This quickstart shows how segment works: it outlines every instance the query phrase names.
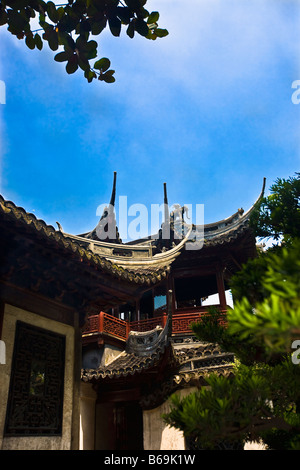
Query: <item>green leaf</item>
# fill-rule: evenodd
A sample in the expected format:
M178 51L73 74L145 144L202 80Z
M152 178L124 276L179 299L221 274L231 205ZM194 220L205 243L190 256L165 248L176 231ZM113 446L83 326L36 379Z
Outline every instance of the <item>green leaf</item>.
M65 50L71 50L72 52L74 51L76 46L74 41L72 37L68 33L63 31L59 31L58 34L58 36L59 44L64 46Z
M113 77L113 75L115 72L114 70L110 70L108 71L104 74L101 75L102 78L101 79L107 83L111 83L115 82L115 77Z
M101 58L101 59L95 62L94 67L95 69L100 70L103 72L106 72L109 68L111 64L110 60L107 58Z
M157 12L152 12L149 16L147 22L147 24L150 24L157 23L157 22L159 18L159 13Z
M90 67L88 59L82 55L79 55L78 60L78 64L81 69L85 71L90 70Z
M57 10L57 13L58 21L60 21L64 15L65 11L63 7L59 7Z
M55 24L58 22L59 18L59 16L56 9L55 5L52 1L48 1L46 6L48 15L51 21L55 23Z
M34 37L35 44L38 49L41 50L42 50L43 46L43 43L41 38L37 32Z
M155 31L155 35L156 33L157 37L161 38L167 36L169 34L167 30L165 29L156 28Z
M92 71L89 69L85 71L84 75L85 77L89 83L95 78L96 78L96 74Z

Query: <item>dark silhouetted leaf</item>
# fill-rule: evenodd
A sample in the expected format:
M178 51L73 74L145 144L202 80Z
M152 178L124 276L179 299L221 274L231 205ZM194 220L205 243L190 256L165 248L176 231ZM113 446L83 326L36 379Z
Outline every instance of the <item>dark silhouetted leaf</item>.
M121 28L121 20L116 16L111 16L108 21L109 23L109 27L112 34L116 37L120 36Z
M55 23L57 23L59 19L59 16L56 9L55 5L52 1L48 1L46 6L47 12L48 15L50 20Z
M63 62L68 60L68 58L69 58L67 53L65 52L61 52L57 54L56 54L54 58L55 61L59 62Z
M93 35L99 35L103 30L106 26L107 20L104 16L101 20L97 21L91 23L91 31Z
M117 15L124 24L129 24L130 21L133 16L133 14L131 10L127 7L117 7Z
M41 50L42 50L43 46L43 43L41 38L37 32L34 37L35 44L38 49Z
M31 32L30 34L26 35L25 42L28 48L32 50L35 48L35 41L33 36Z
M135 30L141 35L145 37L148 35L149 31L149 30L148 26L146 22L140 18L137 18L135 22Z
M78 68L78 64L77 57L74 55L68 62L66 65L66 70L68 74L73 74Z
M135 22L131 21L126 31L127 35L132 39L134 37L135 31L134 23Z
M95 62L94 67L95 69L100 70L103 72L106 72L109 68L111 64L110 60L107 58L101 58L101 59Z
M58 39L57 32L53 29L49 34L48 39L48 43L50 48L54 51L58 49Z

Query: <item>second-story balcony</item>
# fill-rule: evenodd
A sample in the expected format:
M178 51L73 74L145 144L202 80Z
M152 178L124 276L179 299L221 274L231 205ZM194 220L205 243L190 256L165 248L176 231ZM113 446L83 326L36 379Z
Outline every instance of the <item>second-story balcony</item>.
M101 312L97 315L93 315L88 317L87 321L82 333L84 338L101 335L117 339L125 342L127 339L130 331L142 332L149 331L156 328L158 326L163 328L166 324L167 320L167 313L165 313L160 316L144 320L132 321L126 321L115 317L105 312ZM191 324L200 320L208 314L208 308L196 308L177 310L172 316L172 335L192 334ZM221 317L220 324L226 324L226 309L222 309L219 305L215 306L220 310Z

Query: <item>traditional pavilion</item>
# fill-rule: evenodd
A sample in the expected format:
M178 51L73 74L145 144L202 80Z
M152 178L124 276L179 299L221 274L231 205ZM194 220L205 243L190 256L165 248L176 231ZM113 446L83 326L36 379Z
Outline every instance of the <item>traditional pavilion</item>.
M133 284L139 279L145 279L147 287L136 290L136 295L126 302L107 305L104 309L98 303L87 320L83 333L82 401L89 423L93 422L93 430L90 437L82 440L82 447L102 449L171 449L185 449L186 444L182 435L178 431L167 429L161 418L162 412L168 409L168 398L172 392L187 393L195 387L205 386L205 376L212 371L225 375L232 374L233 356L230 352L223 351L216 345L202 343L194 337L190 326L192 322L198 321L208 312L207 299L214 295L214 306L226 317L227 302L226 293L230 279L248 259L256 256L256 242L248 221L256 203L247 211L240 209L230 217L203 227L187 225L183 217L184 208L176 208L178 216L173 212L169 213L166 185L164 185L165 218L158 235L124 244L120 239L117 226L113 239L103 239L108 212L103 215L97 228L88 233L75 237L76 241L98 253L115 265L127 271ZM115 173L111 200L109 217L115 222L113 211L116 192L116 177ZM187 244L198 242L200 237L194 236L202 232L201 249L188 249ZM163 239L164 230L171 235ZM259 199L263 196L265 184L265 180ZM82 413L82 424L86 422ZM178 236L179 231L186 236Z
M122 243L116 225L113 236L105 236L108 221L115 225L116 172L115 172L111 201L95 229L80 235L65 234L58 223L58 231L0 196L0 260L0 339L6 346L6 363L0 366L0 448L138 450L185 449L187 445L181 433L164 425L161 415L169 409L168 397L173 393L185 394L206 384L205 377L212 372L225 375L232 374L233 355L214 344L203 343L194 337L190 325L207 313L207 300L215 293L215 305L226 318L228 281L248 258L256 256L255 238L248 222L256 203L246 212L241 209L226 219L200 227L187 224L183 218L184 208L169 213L166 184L164 188L165 217L159 234L129 243ZM188 245L199 241L198 233L203 233L200 249L188 249ZM262 191L256 202L263 196L265 180Z

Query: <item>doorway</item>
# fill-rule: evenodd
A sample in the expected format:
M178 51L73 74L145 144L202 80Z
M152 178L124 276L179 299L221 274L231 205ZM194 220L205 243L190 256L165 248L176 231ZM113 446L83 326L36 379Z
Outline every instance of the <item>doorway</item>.
M132 401L128 402L120 402L98 403L96 409L96 425L95 448L97 450L143 450L143 413L138 401Z

